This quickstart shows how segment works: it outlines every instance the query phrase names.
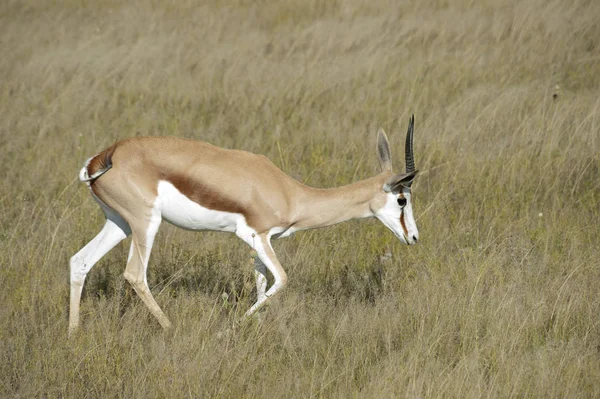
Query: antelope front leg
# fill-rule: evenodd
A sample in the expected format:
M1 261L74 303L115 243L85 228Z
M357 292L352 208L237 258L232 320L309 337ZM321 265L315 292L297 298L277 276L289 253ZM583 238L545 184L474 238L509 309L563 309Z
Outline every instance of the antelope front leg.
M255 269L255 274L257 294L257 299L259 300L263 299L266 295L267 279L267 268L257 255L256 251L253 250L251 255L253 261L253 265Z
M257 300L254 304L245 314L245 318L252 316L258 310L273 296L281 290L287 284L287 275L279 262L271 246L269 237L266 235L259 235L253 244L257 255L255 259L255 270L257 290ZM273 274L275 281L273 285L265 292L267 283L266 274L267 269Z

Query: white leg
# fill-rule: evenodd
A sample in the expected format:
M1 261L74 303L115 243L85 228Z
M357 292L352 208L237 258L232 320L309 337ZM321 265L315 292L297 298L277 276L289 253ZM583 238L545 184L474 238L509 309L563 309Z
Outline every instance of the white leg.
M263 277L257 277L257 283L258 297L256 303L246 312L245 317L249 317L264 305L267 301L284 287L287 282L287 276L276 256L271 246L269 237L265 235L255 237L258 239L254 241L254 247L262 264L274 275L275 282L264 295L260 292L266 288L266 280L265 273L259 270L255 271L259 274ZM259 278L260 280L260 288L259 285Z
M266 272L267 274L267 268L263 262L262 262L257 255L254 260L255 274L256 281L257 297L259 301L266 297L267 277Z
M87 274L96 263L109 251L121 241L126 238L129 233L128 228L118 221L121 227L111 219L107 219L105 225L100 233L75 255L70 259L70 302L69 325L69 335L76 330L79 324L79 315L80 301L83 285Z
M148 287L146 273L150 255L155 236L161 223L161 218L157 211L153 210L151 220L147 226L143 226L144 222L139 225L132 225L133 237L128 261L124 276L131 284L136 292L150 311L156 318L162 327L166 329L172 327L170 322L157 303Z

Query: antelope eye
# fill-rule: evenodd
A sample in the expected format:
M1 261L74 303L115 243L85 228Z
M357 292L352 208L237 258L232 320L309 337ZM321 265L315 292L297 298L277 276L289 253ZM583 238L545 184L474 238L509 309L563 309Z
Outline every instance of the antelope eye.
M402 207L406 206L407 202L406 198L398 198L397 203L398 201L399 206Z

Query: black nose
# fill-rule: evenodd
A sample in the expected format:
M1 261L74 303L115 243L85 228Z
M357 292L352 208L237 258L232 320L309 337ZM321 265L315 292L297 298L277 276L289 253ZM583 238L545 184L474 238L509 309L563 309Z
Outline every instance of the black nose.
M418 241L418 240L417 236L413 235L412 238L414 241L414 242Z

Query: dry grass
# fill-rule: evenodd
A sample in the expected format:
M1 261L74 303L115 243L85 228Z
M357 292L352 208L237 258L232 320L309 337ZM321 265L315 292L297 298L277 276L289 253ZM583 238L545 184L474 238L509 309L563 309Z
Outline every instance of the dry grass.
M0 397L43 397L545 397L600 397L599 203L600 199L600 4L596 1L411 1L307 1L119 2L114 0L45 2L8 0L0 4L0 142L2 165L0 172ZM176 327L165 334L122 278L128 245L119 245L90 272L84 295L81 333L67 342L68 259L100 230L103 216L76 175L84 160L117 139L139 134L193 137L221 145L265 154L292 176L314 186L335 186L369 176L376 171L375 134L378 125L388 130L399 169L405 124L412 111L417 117L415 144L417 167L423 171L414 186L421 241L416 247L403 247L379 222L352 222L274 242L291 280L288 288L263 315L262 323L247 323L225 338L217 338L254 299L252 270L247 261L248 250L232 235L184 232L163 224L151 260L149 282L159 302ZM384 262L379 257L390 250L392 259Z

